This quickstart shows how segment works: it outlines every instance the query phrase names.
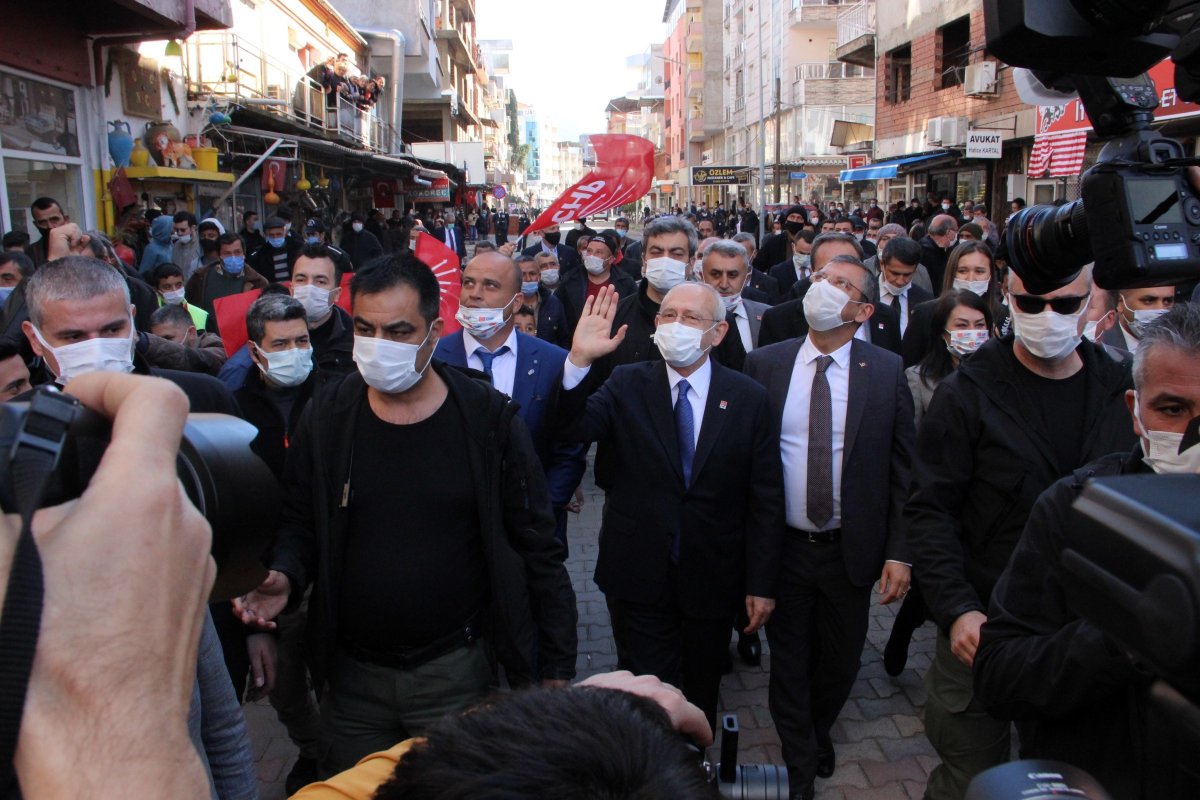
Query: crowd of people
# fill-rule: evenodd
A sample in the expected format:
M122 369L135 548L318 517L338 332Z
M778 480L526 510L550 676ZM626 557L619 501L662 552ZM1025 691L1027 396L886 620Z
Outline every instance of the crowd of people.
M575 677L578 608L565 567L568 525L593 443L595 483L606 495L594 580L605 596L620 668L680 687L699 744L709 743L735 631L737 657L757 664L764 629L771 649L769 705L796 798L806 798L839 767L832 731L858 675L872 599L901 605L884 656L889 675L906 670L911 633L928 619L937 627L936 653L926 679L925 731L941 760L928 779L929 800L962 798L972 777L1009 759L1014 720L1023 756L1061 759L1088 769L1118 797L1188 796L1184 775L1150 766L1180 744L1142 724L1147 677L1139 664L1063 599L1061 553L1065 511L1087 477L1128 472L1196 472L1177 442L1200 408L1200 311L1187 286L1109 291L1094 284L1089 266L1053 292L1033 293L1007 265L999 233L982 204L935 197L900 208L797 203L762 221L747 204L641 214L639 237L624 216L600 230L581 220L520 235L503 209L352 214L335 246L323 221L246 216L238 233L183 212L154 219L139 249L78 228L58 201L42 197L30 209L42 237L0 255L0 386L9 400L45 383L94 396L96 370L165 377L185 392L191 410L236 414L259 430L252 446L278 478L283 498L264 582L243 596L200 612L192 635L195 682L180 709L215 797L253 797L255 778L238 701L267 695L299 751L287 787L301 798L368 797L384 782L416 781L432 754L460 752L462 729L481 717L455 715L487 701L499 684L559 691ZM423 232L461 256L458 332L446 335L437 278L414 254ZM247 343L226 359L214 300L254 288L263 290L244 316ZM438 769L467 771L449 755ZM660 796L706 796L699 787Z

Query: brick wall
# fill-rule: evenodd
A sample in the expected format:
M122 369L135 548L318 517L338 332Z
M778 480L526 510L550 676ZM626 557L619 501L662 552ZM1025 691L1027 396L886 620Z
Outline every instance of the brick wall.
M1001 65L997 73L998 93L980 98L964 97L962 85L937 90L937 54L938 32L934 30L912 40L911 94L907 101L892 104L887 102L887 53L880 52L877 57L876 82L877 99L876 118L876 141L924 131L927 119L940 116L966 116L973 120L983 118L990 119L1029 108L1019 98L1012 81L1012 70ZM970 13L971 64L996 59L982 49L985 44L984 15L981 7Z

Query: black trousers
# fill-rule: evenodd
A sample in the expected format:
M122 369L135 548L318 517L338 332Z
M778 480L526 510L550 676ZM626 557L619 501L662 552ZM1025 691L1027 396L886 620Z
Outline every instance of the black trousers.
M650 674L681 689L687 699L705 712L711 725L715 726L723 662L728 648L735 611L731 609L727 617L714 619L696 618L678 606L673 571L661 601L651 604L634 603L610 597L606 598L620 665L638 675Z
M771 656L769 707L782 743L783 756L794 786L804 786L815 778L817 750L831 748L830 731L856 680L867 630L871 587L853 586L845 572L841 542L818 545L789 532L785 539L775 610L766 627Z

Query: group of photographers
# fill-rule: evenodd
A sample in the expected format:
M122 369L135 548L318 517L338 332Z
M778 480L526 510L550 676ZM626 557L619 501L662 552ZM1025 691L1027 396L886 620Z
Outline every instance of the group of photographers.
M387 255L360 266L350 285L352 315L337 307L344 262L320 241L297 253L287 286L270 285L247 313L248 342L239 368L215 378L203 359L178 359L179 370L151 366L136 348L144 324L127 274L77 231L47 237L47 264L21 272L19 331L37 360L27 366L20 345L0 345L0 389L18 399L34 383L57 382L119 419L106 468L136 482L141 454L159 492L171 493L167 452L177 439L183 406L173 394L89 372L131 372L166 377L185 392L191 410L239 414L260 430L253 447L280 479L285 497L267 579L252 593L212 610L236 693L268 694L301 752L288 789L349 768L370 753L393 753L369 790L410 757L393 746L415 735L452 735L433 723L488 697L502 665L509 685L564 686L575 674L577 613L548 490L550 439L602 440L609 453L596 461L607 496L596 581L606 593L621 664L683 686L693 715L712 717L731 626L751 635L763 623L772 649L771 702L796 798L808 798L837 765L830 731L856 677L873 582L885 601L904 600L888 655L888 672L903 670L910 632L928 614L939 629L925 712L925 730L941 759L925 790L931 800L961 798L974 775L1009 759L1015 719L1023 755L1060 759L1092 771L1115 797L1186 796L1180 776L1153 768L1165 749L1148 750L1142 695L1150 680L1120 645L1073 612L1065 600L1058 556L1069 506L1088 477L1125 472L1200 472L1200 446L1178 452L1187 423L1200 414L1200 305L1176 301L1176 287L1108 292L1095 286L1089 266L1053 292L1032 293L985 241L957 242L957 220L938 227L944 267L926 294L912 290L924 249L900 232L870 243L872 263L863 263L865 233L819 233L799 206L781 226L788 257L770 273L793 279L778 306L751 304L755 241L700 241L690 221L672 216L649 222L640 245L640 285L626 298L614 293L615 236L597 235L583 258L570 350L537 345L512 328L523 298L521 266L502 253L482 254L463 268L464 370L444 363L438 281L411 254ZM234 688L225 685L196 700L218 730L193 736L214 797L252 797L255 787ZM36 669L18 773L26 796L64 796L39 747L58 720ZM184 641L171 643L177 667L145 713L185 715L183 676L196 666L202 611L180 605ZM205 593L196 516L177 505L157 523L190 532L181 542L195 575L170 574L197 599ZM559 419L535 419L491 386L519 387L525 366L553 377L531 400L561 400ZM160 315L162 338L184 348L200 345L186 319ZM176 752L176 786L198 775L171 735L145 752ZM61 524L79 526L82 509L103 516L102 497L90 492ZM130 556L129 589L156 585ZM133 404L158 428L139 444ZM167 271L151 307L172 307ZM60 628L48 623L45 646L63 648ZM776 345L758 341L765 331L782 331ZM302 796L336 796L338 783Z

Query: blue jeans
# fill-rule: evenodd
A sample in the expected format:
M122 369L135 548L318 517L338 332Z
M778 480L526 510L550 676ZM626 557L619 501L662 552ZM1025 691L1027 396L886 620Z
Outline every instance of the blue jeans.
M206 611L198 652L197 667L188 718L189 735L210 777L211 796L216 800L257 800L256 776L243 712L236 696L225 665L222 649L210 614Z

